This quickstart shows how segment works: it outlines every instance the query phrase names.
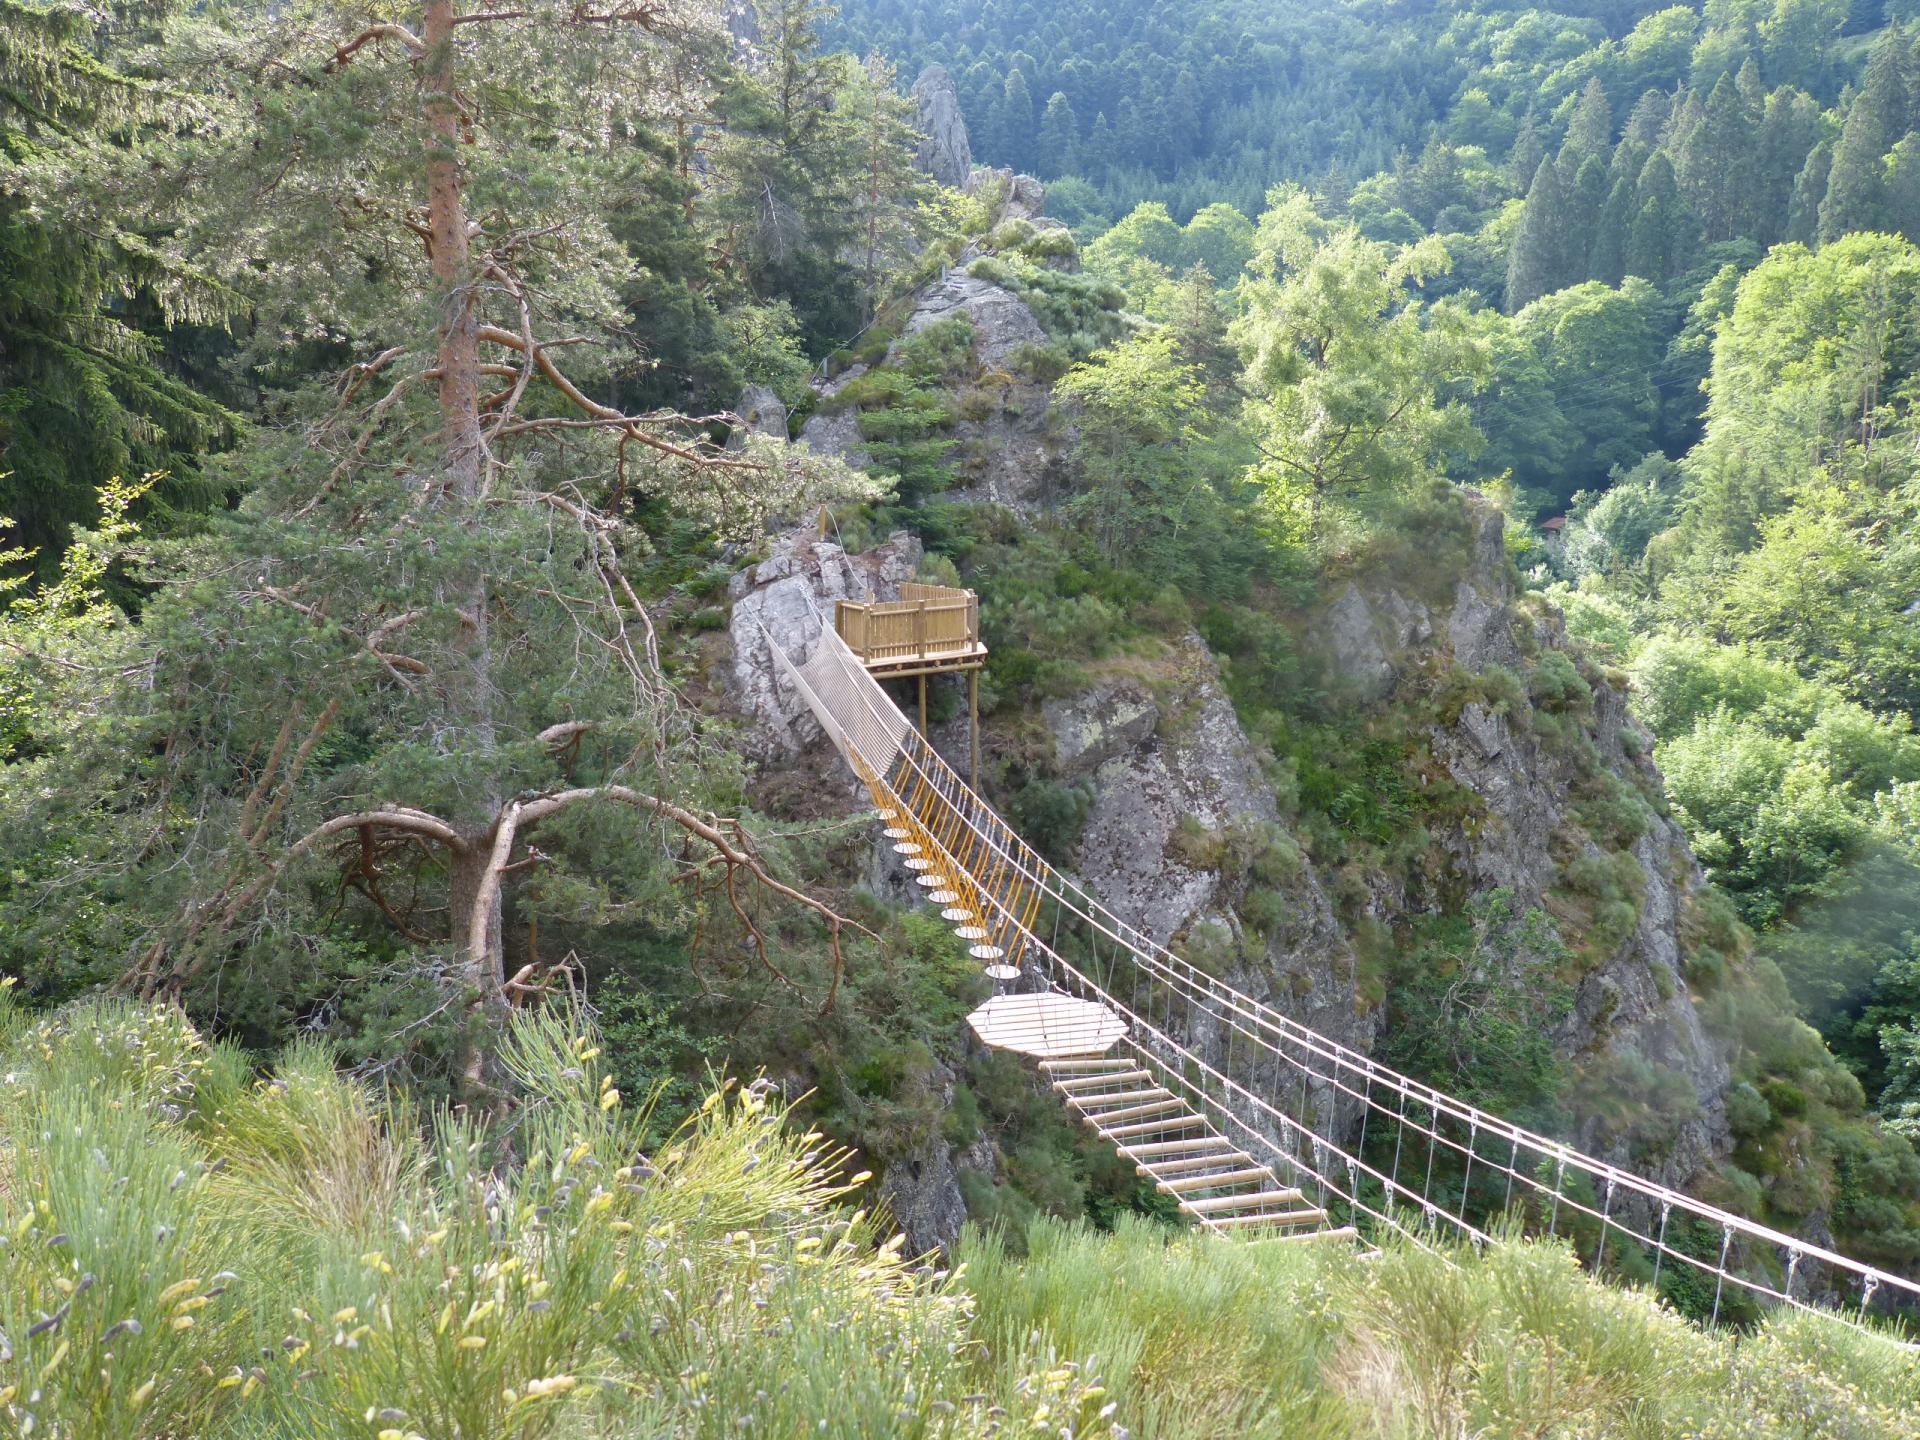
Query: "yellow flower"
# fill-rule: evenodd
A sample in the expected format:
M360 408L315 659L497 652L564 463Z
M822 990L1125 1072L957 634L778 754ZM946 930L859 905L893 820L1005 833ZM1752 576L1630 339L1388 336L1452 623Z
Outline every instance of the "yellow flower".
M483 1348L487 1343L487 1337L478 1335L469 1335L461 1338L457 1343L457 1348L464 1349L476 1349Z
M155 1390L157 1383L157 1377L153 1377L137 1388L133 1393L130 1400L131 1407L136 1409L143 1405Z

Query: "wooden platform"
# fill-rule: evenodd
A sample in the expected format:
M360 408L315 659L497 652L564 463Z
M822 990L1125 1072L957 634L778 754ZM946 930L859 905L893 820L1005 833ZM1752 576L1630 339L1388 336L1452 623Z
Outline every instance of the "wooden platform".
M968 589L906 582L897 601L876 602L836 601L835 629L869 672L885 679L949 672L976 670L986 662L988 652L980 637L978 597Z
M1126 1022L1104 1006L1051 992L997 995L967 1017L969 1025L985 1045L1045 1060L1074 1056L1101 1056L1128 1032Z

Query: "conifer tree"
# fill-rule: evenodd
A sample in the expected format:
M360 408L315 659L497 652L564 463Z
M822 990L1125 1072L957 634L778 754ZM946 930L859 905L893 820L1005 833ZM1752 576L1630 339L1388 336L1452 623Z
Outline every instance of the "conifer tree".
M855 216L860 234L863 321L872 320L892 271L917 249L916 205L930 190L916 163L918 143L914 103L900 91L893 64L875 52L853 73L847 121L849 171L858 177Z
M1818 239L1823 245L1850 231L1880 229L1887 223L1885 158L1906 129L1913 102L1908 89L1906 49L1897 31L1891 30L1874 46L1861 89L1854 98L1833 157L1819 214Z
M1743 231L1764 247L1783 239L1790 217L1796 181L1817 138L1820 124L1817 107L1803 93L1782 87L1767 97L1754 158L1754 182Z
M1507 175L1516 192L1525 193L1536 180L1540 163L1547 153L1545 141L1539 130L1532 111L1528 110L1523 117L1507 158Z
M1812 246L1818 241L1820 210L1826 191L1833 153L1831 141L1822 140L1813 147L1795 178L1782 240Z
M1604 162L1610 158L1612 149L1611 111L1605 87L1596 76L1587 83L1575 107L1561 152L1562 162L1573 156L1574 174L1587 159L1597 157Z
M1648 88L1636 101L1623 132L1622 141L1633 141L1647 153L1662 142L1666 128L1671 121L1673 106L1672 97L1663 91Z
M1910 240L1920 243L1920 132L1909 131L1888 155L1886 183L1886 217L1889 228L1903 234Z
M0 3L0 515L13 523L0 548L24 547L44 574L52 574L72 526L94 522L98 486L111 477L167 472L142 492L150 515L207 507L218 492L200 478L200 457L232 435L236 418L156 364L155 345L129 318L129 300L139 299L168 320L218 321L238 302L235 294L171 260L152 240L178 217L164 199L149 195L142 172L166 157L166 135L192 108L188 92L121 69L100 55L110 27L95 12ZM160 6L136 2L119 8L113 28L138 33L160 24Z
M1636 188L1631 180L1623 176L1614 181L1595 227L1589 259L1589 277L1610 285L1617 285L1626 272L1626 257L1629 231L1636 213Z
M1687 126L1673 162L1681 192L1701 223L1704 238L1709 244L1738 236L1750 205L1753 182L1754 129L1758 117L1749 113L1745 99L1734 77L1723 74L1714 86L1696 122Z
M999 149L1003 162L1018 171L1031 166L1036 136L1035 106L1025 75L1017 68L1009 72L1003 85L998 122Z
M757 534L770 508L798 510L821 478L828 493L871 494L841 466L810 467L774 439L723 451L704 426L672 416L628 414L598 397L623 320L614 292L629 263L603 219L638 153L627 127L672 130L661 73L718 62L722 38L695 10L594 10L562 0L504 11L419 0L371 20L360 4L313 3L285 13L236 15L236 33L191 35L225 83L173 177L200 206L180 244L247 294L263 361L299 334L342 368L276 394L273 423L234 462L250 497L149 605L136 642L151 685L114 691L112 724L69 735L68 783L45 794L16 842L54 826L74 861L124 876L111 914L92 918L103 952L126 957L125 983L145 995L215 996L225 966L252 972L259 1003L300 1006L321 986L344 990L371 945L453 1052L468 1100L492 1103L491 1041L515 1000L557 979L531 921L593 910L596 889L691 914L724 876L725 900L773 892L826 912L774 878L743 826L714 812L729 767L676 697L633 574L649 550L635 499L708 527ZM655 825L677 838L686 867L638 837ZM342 933L332 917L350 897L363 928ZM744 905L734 911L750 946L762 934Z
M1625 259L1625 271L1661 285L1685 268L1697 235L1697 224L1679 191L1672 166L1664 150L1657 150L1644 167L1638 188L1638 209L1629 231Z
M1510 252L1505 295L1506 309L1510 314L1559 287L1566 274L1569 247L1566 226L1569 209L1567 192L1560 168L1552 158L1542 158L1527 196L1524 212Z
M1050 98L1042 118L1037 148L1040 170L1043 177L1055 178L1077 170L1078 122L1067 94L1057 91Z

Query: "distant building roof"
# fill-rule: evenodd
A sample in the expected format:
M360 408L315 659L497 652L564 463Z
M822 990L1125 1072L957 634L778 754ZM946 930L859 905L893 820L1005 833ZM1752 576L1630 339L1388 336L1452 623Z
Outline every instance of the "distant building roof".
M1568 518L1564 515L1552 517L1541 522L1539 528L1545 531L1556 532L1564 529Z

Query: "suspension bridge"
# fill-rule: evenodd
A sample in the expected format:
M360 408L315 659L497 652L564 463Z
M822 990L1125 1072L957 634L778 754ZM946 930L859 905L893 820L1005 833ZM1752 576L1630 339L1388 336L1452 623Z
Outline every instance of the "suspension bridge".
M1265 1241L1397 1237L1424 1249L1487 1244L1498 1232L1566 1236L1593 1273L1650 1285L1715 1325L1782 1304L1851 1320L1920 1314L1920 1284L1705 1202L1489 1113L1342 1045L1186 961L1104 907L1043 860L956 773L913 726L830 623L798 662L766 635L777 664L871 796L889 840L925 897L964 939L998 992L969 1021L984 1043L1033 1057L1067 1106L1109 1140L1203 1229Z

